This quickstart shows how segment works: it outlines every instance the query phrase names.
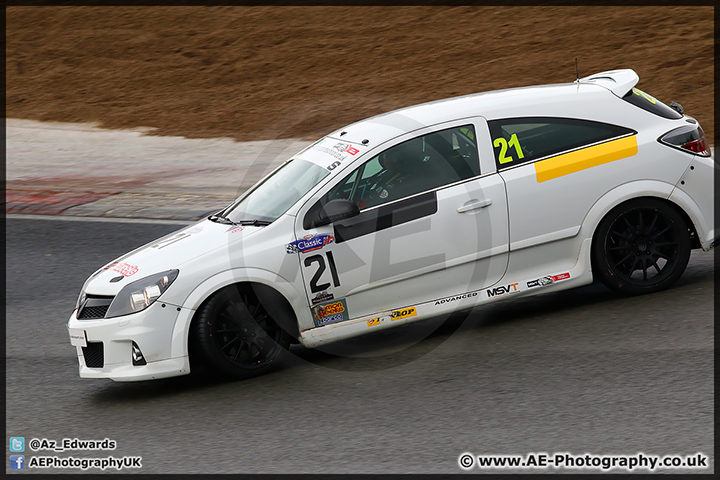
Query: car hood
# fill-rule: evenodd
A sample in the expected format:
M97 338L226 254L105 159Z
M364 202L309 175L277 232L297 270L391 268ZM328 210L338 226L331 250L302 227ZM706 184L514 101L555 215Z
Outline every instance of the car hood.
M115 295L126 285L142 278L171 269L180 269L183 264L209 252L229 245L256 232L263 227L227 225L204 220L198 223L172 233L149 243L118 258L99 269L85 282L84 291L89 294L100 295Z

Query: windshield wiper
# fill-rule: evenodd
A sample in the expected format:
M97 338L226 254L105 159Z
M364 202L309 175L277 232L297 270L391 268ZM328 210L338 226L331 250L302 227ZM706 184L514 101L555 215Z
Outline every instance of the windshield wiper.
M235 224L238 224L236 225L253 226L266 226L271 224L273 222L256 219L251 219L253 220L241 220Z
M209 220L218 223L233 225L238 225L238 223L234 222L228 218L224 216L218 214L214 214L207 217Z
M273 222L257 219L253 219L241 220L237 222L230 220L228 217L217 214L213 214L206 218L212 221L218 223L233 225L250 226L266 226L271 224Z

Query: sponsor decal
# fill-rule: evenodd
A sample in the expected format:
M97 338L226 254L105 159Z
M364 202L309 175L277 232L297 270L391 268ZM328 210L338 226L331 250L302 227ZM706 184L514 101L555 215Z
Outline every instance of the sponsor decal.
M387 190L383 189L382 188L382 192L380 192L379 197L383 199L388 197L389 193Z
M110 269L119 273L125 277L133 276L139 269L139 267L127 264L126 262L121 263L113 262L107 266L102 269L106 270Z
M323 147L316 147L317 150L328 155L333 157L340 161L342 161L347 158L347 155L343 155L344 152L340 152L333 148Z
M316 326L322 326L349 320L349 317L346 304L344 299L334 302L317 305L311 308L312 315Z
M549 277L555 282L562 280L568 279L571 276L569 272L568 272L557 275L551 276Z
M396 310L392 311L391 316L391 320L393 321L402 319L416 316L417 314L416 307L412 306L414 307L409 307L404 309Z
M203 229L203 227L195 227L185 231L185 233L192 234L200 233Z
M478 292L469 292L471 293L466 293L459 295L454 296L441 299L435 302L435 305L440 305L448 303L478 296Z
M348 155L356 155L360 151L356 148L351 146L350 144L341 142L337 143L331 148L320 146L318 141L314 148L318 151L326 154L335 158L336 160L325 168L331 171L341 165L344 160L348 158Z
M527 282L527 287L531 288L534 287L551 285L551 284L555 282L548 276L531 281Z
M373 326L378 325L382 322L381 318L375 318L367 320L367 323L369 327Z
M347 153L351 155L355 155L355 154L359 153L359 150L347 143L343 143L341 142L336 144L333 148L341 152Z
M569 272L567 272L557 275L549 275L526 283L529 288L537 287L542 286L547 286L552 284L558 281L564 280L570 278Z
M226 233L236 233L244 230L245 228L245 226L232 226L226 230Z
M486 292L488 297L491 298L493 297L507 295L518 292L518 283L513 283L503 286L499 286L492 289L487 289Z
M311 299L311 301L313 305L324 302L330 301L334 299L334 294L331 294L326 291L325 291L318 293L315 297Z
M318 250L334 242L334 236L327 234L319 234L315 235L307 235L301 239L290 243L286 245L286 251L288 254L299 253L306 253L311 251Z
M329 170L331 171L342 164L340 163L345 160L347 156L333 149L325 147L316 147L316 151L317 150L335 158L337 160L325 168Z

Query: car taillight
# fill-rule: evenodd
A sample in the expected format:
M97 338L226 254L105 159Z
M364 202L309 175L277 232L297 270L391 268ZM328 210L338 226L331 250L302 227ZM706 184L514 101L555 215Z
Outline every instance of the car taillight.
M659 140L660 142L675 148L694 154L706 157L711 157L711 151L703 130L699 125L687 125L673 130L662 136Z

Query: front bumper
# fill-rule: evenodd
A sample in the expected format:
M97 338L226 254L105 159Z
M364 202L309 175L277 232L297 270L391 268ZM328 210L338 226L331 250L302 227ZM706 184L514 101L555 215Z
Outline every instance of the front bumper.
M139 313L108 319L78 320L74 311L67 324L73 343L86 343L86 346L76 345L80 376L84 378L107 378L117 381L135 381L156 379L187 374L190 372L188 356L171 357L171 346L173 329L178 315L178 306L156 302L147 309ZM146 365L133 365L133 342L141 350ZM85 341L78 340L84 336Z

